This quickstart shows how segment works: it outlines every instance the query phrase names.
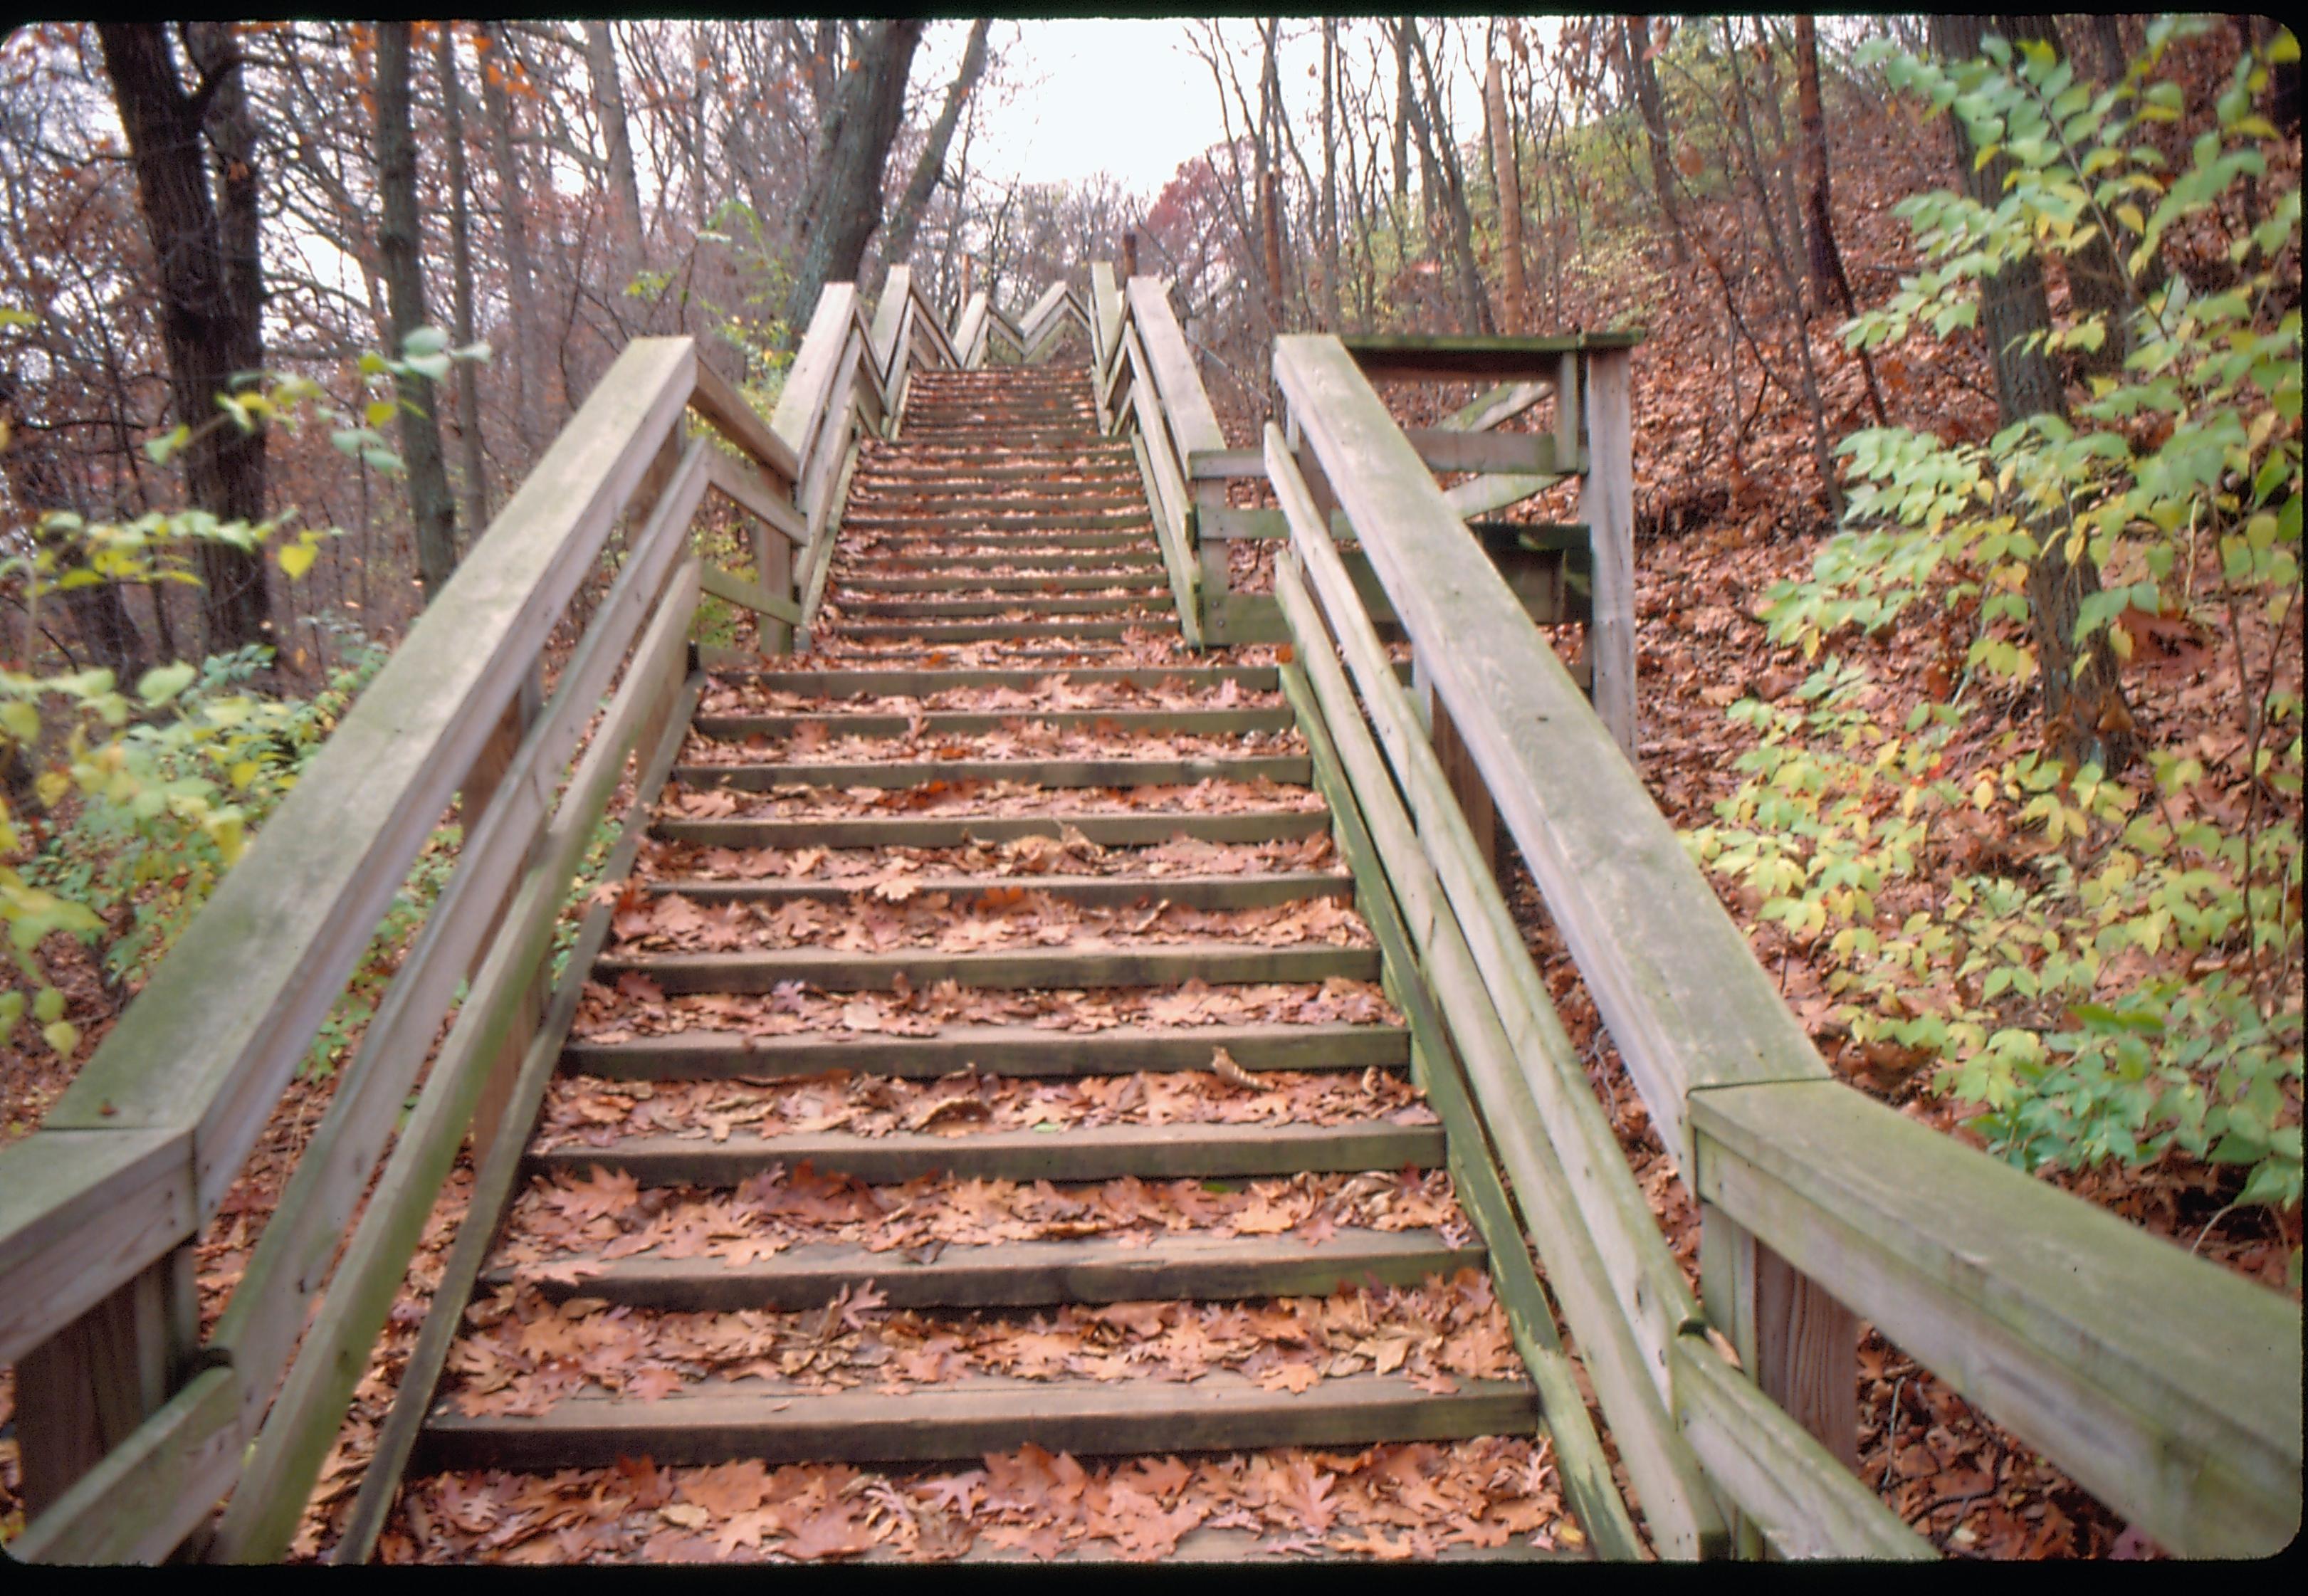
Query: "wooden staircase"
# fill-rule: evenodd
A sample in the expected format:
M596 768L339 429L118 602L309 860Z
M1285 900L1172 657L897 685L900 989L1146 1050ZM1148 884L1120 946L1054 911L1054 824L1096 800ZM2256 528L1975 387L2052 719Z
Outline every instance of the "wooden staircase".
M1185 651L1131 448L1101 439L1084 370L1016 367L916 374L896 440L864 446L807 669L721 675L705 693L530 1150L530 1178L485 1273L411 1464L423 1471L763 1462L934 1463L1019 1449L1106 1455L1536 1436L1537 1405L1447 1177L1443 1131L1408 1081L1409 1038L1391 1005L1268 651Z

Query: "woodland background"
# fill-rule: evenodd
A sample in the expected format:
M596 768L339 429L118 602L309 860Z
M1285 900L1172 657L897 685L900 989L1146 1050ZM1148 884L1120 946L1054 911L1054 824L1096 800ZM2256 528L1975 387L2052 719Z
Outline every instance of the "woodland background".
M971 166L972 139L1022 24L900 22L37 24L0 42L0 709L7 778L0 863L14 961L0 1005L0 1138L26 1134L348 703L629 338L678 332L766 403L823 282L854 278L870 294L897 262L949 312L978 288L1010 306L1124 251L1166 277L1229 436L1246 444L1276 406L1265 354L1282 332L1648 330L1634 367L1643 772L1827 1057L1850 1081L2281 1290L2300 1290L2301 1061L2298 65L2291 35L2263 20L2119 17L1181 20L1231 134L1145 198L1111 183L1001 185ZM261 1156L287 1161L454 850L444 826ZM1671 1229L1696 1221L1558 955L1558 996ZM2111 1550L2123 1538L2070 1489L2061 1523L1975 1531L1990 1550ZM1878 1344L1871 1423L1895 1442L1903 1360ZM1952 1497L1914 1511L1942 1540L1983 1521ZM1285 43L1318 49L1313 86L1283 88ZM962 39L953 76L926 72L930 30ZM2098 453L2018 424L2050 413ZM1556 949L1522 877L1535 947Z

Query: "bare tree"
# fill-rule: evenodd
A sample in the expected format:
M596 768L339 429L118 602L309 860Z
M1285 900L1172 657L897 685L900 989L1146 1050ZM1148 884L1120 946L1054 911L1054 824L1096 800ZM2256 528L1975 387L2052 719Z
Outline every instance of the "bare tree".
M197 431L185 453L186 482L194 503L226 519L262 521L266 497L266 430L207 426L217 414L215 396L228 390L235 375L263 366L260 289L246 257L256 235L254 173L224 173L221 214L203 154L203 125L239 69L240 59L229 40L209 34L201 81L190 93L185 90L166 32L158 23L99 23L99 35L136 173L140 200L159 268L173 409L179 421ZM207 649L220 651L273 640L271 605L262 554L204 540L195 552Z
M410 113L411 22L389 21L379 26L376 57L375 116L377 182L381 201L378 244L392 309L393 348L400 350L413 333L429 323L425 302L416 178L416 148ZM397 374L400 427L419 572L428 600L437 596L455 570L454 515L439 431L435 384L419 371Z

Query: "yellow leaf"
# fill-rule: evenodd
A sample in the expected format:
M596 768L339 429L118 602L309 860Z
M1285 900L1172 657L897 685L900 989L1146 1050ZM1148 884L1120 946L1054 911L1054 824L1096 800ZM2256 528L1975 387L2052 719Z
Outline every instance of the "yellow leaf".
M284 574L293 580L300 578L311 568L316 557L316 550L311 544L297 543L281 548L279 556L279 563Z
M69 1059L77 1048L80 1038L77 1028L67 1022L58 1021L45 1027L41 1034L60 1057Z

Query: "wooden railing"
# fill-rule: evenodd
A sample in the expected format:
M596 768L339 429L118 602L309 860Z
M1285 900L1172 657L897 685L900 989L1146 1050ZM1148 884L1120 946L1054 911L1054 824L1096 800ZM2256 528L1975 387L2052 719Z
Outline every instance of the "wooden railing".
M606 910L589 913L556 990L546 991L553 929L579 864L633 755L641 761L610 875L628 867L701 686L688 634L701 592L754 609L763 651L786 651L816 613L858 440L900 415L914 367L962 365L950 335L900 267L866 324L853 284L828 286L768 421L684 339L638 340L610 368L33 1135L0 1153L0 1361L16 1366L16 1426L30 1522L9 1549L22 1558L70 1561L159 1560L188 1541L216 1559L269 1560L287 1548L461 1143L470 1132L478 1172L470 1213L437 1292L467 1291L492 1236L586 971L608 931ZM216 1324L201 1335L194 1251L452 797L466 821L456 867L364 1034ZM346 1541L365 1556L421 1417L423 1395L387 1423ZM719 570L690 554L689 525L709 489L749 514L752 577ZM624 519L619 569L547 696L540 691L542 649ZM1010 331L1026 354L1045 347L1071 298L1059 289ZM402 1382L429 1393L448 1342L429 1321ZM693 411L721 440L685 436Z
M1206 558L1215 550L1216 574L1198 565L1194 525L1197 511L1224 504L1224 483L1210 479L1190 487L1193 462L1224 453L1224 438L1170 305L1166 280L1141 275L1118 287L1111 267L1102 263L1091 268L1095 390L1102 426L1132 441L1186 642L1200 647L1205 639L1208 613L1202 593L1214 582L1221 591L1226 581L1223 544L1200 546Z
M1296 658L1281 670L1347 845L1365 908L1395 969L1430 1095L1449 1128L1452 1166L1491 1246L1502 1291L1540 1386L1572 1497L1606 1550L1624 1549L1623 1522L1555 1359L1520 1237L1531 1236L1659 1553L1693 1557L1767 1542L1784 1556L1906 1557L1931 1552L1855 1475L1857 1319L1864 1319L2170 1550L2184 1556L2269 1556L2296 1533L2301 1503L2301 1317L2297 1306L1890 1109L1833 1079L1643 788L1599 706L1590 707L1430 472L1431 454L1395 426L1348 348L1331 337L1284 337L1273 362L1298 444L1270 427L1262 453L1290 537L1275 586ZM1702 1206L1701 1290L1695 1297L1666 1245L1495 884L1467 814L1476 786L1517 842L1663 1143ZM1424 705L1399 680L1336 539L1350 529L1415 652ZM1454 776L1431 741L1446 724L1468 761ZM1492 1196L1492 1159L1511 1180L1518 1216Z

